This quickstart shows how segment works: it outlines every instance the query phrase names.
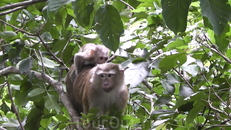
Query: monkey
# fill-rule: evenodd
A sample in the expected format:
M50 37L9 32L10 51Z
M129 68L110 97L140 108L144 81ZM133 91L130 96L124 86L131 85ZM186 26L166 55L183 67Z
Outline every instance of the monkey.
M76 53L74 57L75 73L76 75L81 71L83 67L87 65L91 65L95 66L97 64L101 64L106 62L108 58L109 49L102 45L98 45L91 43L87 43L89 44L85 44L78 53Z
M81 72L82 69L87 66L91 68L92 68L97 64L101 64L106 62L108 58L109 49L102 45L98 45L91 43L87 43L80 49L78 53L75 54L74 59L74 63L70 68L66 76L65 81L67 93L68 98L72 104L78 115L80 115L83 110L82 106L75 101L73 90L73 84L75 79L79 72Z
M128 98L128 91L124 81L124 72L118 64L108 63L105 63L101 64L97 64L94 68L88 67L84 68L77 76L74 82L73 87L74 94L75 98L77 104L81 104L83 109L83 113L88 114L89 110L93 108L97 108L98 110L97 116L98 115L103 115L110 111L110 108L113 106L116 111L122 111L126 106Z

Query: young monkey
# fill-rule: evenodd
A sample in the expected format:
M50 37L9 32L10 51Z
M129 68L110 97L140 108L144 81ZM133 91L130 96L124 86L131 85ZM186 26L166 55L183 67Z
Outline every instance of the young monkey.
M96 64L100 64L105 63L108 59L108 57L109 49L102 45L98 45L91 43L87 43L89 44L85 44L78 53L75 54L74 59L75 71L76 75L82 70L84 66L88 65L92 65L95 66Z

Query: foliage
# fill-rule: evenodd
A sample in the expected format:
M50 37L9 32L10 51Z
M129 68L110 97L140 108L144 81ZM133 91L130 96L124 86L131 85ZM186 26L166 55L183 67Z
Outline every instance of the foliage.
M0 44L1 48L0 57L0 99L0 129L5 128L11 130L20 128L29 129L66 129L70 123L70 109L66 106L65 101L61 93L62 88L53 87L59 83L63 83L67 70L73 62L73 56L81 46L89 42L103 44L110 49L113 56L112 62L121 64L125 69L125 79L129 89L129 98L128 105L125 111L125 115L119 118L122 122L121 129L173 129L177 130L188 129L230 129L230 99L231 51L230 46L231 32L230 25L231 13L230 0L132 0L48 0L25 1L19 0L0 0ZM96 120L100 121L114 119L106 116ZM50 78L37 78L37 71L44 77L49 76ZM51 78L57 81L54 85L50 85ZM14 70L9 66L16 66L20 72ZM90 115L83 116L90 121Z

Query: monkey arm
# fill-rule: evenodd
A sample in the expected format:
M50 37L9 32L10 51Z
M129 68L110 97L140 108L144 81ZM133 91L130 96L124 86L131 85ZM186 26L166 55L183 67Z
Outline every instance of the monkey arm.
M94 56L95 58L94 51L95 50L92 50L84 52L79 52L75 54L74 59L75 70L75 74L78 75L78 72L79 74L81 70L82 71L84 65L92 64L95 65L95 61Z

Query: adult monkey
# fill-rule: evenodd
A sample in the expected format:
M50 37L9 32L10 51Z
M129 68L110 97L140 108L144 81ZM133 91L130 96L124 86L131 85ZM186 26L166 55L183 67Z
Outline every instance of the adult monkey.
M79 116L83 110L82 105L78 104L75 99L74 97L73 88L73 84L76 77L82 70L84 67L93 68L95 65L104 63L107 61L108 57L109 49L102 45L98 45L91 43L87 43L80 49L78 53L75 54L74 59L74 64L71 66L69 71L66 76L65 80L67 92L68 99L70 100L73 105L74 108L77 112Z
M97 108L98 110L97 116L98 115L103 115L109 112L111 116L118 113L112 113L115 112L119 112L123 110L126 106L128 98L128 91L124 81L124 70L121 69L120 65L111 63L105 63L103 64L98 64L93 68L89 67L83 68L83 69L77 76L75 80L73 85L74 97L76 101L76 102L83 110L85 114L88 114L89 110L93 108Z

